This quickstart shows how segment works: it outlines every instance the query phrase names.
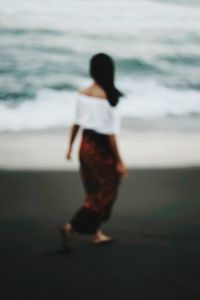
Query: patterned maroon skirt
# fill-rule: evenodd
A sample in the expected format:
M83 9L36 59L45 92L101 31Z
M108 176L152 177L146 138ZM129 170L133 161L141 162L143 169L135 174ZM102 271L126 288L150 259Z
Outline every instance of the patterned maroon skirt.
M80 168L80 174L84 187L86 195L82 206L76 213L70 221L71 224L74 230L80 233L87 234L92 234L96 232L102 223L110 218L113 205L117 197L119 185L121 181L121 176L116 169L116 162L111 149L108 139L108 135L98 133L92 130L84 129L82 134L82 138L79 152Z

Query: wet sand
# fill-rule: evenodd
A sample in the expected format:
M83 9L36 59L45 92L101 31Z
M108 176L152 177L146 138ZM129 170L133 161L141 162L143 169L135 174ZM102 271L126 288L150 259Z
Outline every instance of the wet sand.
M135 169L129 171L129 177L122 182L119 194L110 221L102 225L105 232L114 236L116 240L113 244L95 247L89 244L91 236L74 235L73 253L69 254L62 252L61 243L57 230L81 205L84 197L84 193L78 172L72 171L0 171L0 190L1 242L0 253L2 278L1 282L3 299L12 299L16 297L23 299L79 299L85 297L89 299L109 299L113 297L124 299L199 299L200 295L199 274L200 260L199 256L200 250L200 187L199 183L200 175L200 168L176 168L172 169Z
M140 130L133 127L131 131L123 129L117 137L118 146L124 162L131 168L162 168L177 167L200 166L200 135L199 131L182 131ZM72 160L68 161L65 159L65 155L69 139L69 130L52 130L19 132L15 133L9 132L0 133L0 169L49 170L78 170L79 163L78 159L78 155L81 136L81 132L79 132L73 146Z

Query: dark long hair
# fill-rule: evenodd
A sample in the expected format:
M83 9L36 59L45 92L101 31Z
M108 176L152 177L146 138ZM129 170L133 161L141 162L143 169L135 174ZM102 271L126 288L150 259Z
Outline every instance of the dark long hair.
M123 93L121 92L115 87L114 82L114 78L115 68L114 63L111 57L108 55L104 53L98 53L91 58L90 63L90 73L91 77L95 80L95 82L101 86L106 93L107 97L108 100L111 106L116 106L119 101L119 98L123 96Z

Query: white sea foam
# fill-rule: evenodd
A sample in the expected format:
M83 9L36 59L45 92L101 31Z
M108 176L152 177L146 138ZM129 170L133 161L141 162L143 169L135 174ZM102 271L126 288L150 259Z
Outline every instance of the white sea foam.
M185 91L173 89L158 85L155 81L137 82L132 82L128 78L126 83L125 82L130 91L125 100L121 102L121 114L123 117L138 118L146 119L149 118L159 118L171 116L175 116L179 117L183 116L196 115L200 114L200 104L199 93L198 91L190 90Z
M52 90L45 89L38 92L37 98L33 100L29 100L21 102L18 104L5 103L0 103L0 130L3 131L7 130L18 131L26 129L41 129L64 126L68 125L72 119L74 106L73 103L74 98L72 93L59 91L59 92Z
M36 99L19 102L18 104L11 102L0 102L0 131L16 131L38 129L59 128L68 127L73 121L73 117L75 105L75 92L57 91L49 89L43 89L38 92ZM129 87L129 90L124 98L121 99L119 109L122 119L126 118L146 120L154 120L157 118L167 117L172 115L176 117L186 116L194 114L198 116L198 113L200 116L200 108L199 93L192 90L185 91L169 89L158 85L153 81L133 83L131 88L131 83L128 80L121 83L124 88Z
M95 52L107 52L112 55L118 64L117 75L119 79L116 86L126 93L126 97L121 101L120 110L122 117L141 120L163 118L168 118L169 116L199 118L200 112L200 67L200 58L199 53L200 37L199 33L200 23L200 6L196 0L167 0L115 0L59 0L1 0L0 7L1 26L0 31L0 48L2 57L0 68L0 131L10 130L15 131L61 127L66 127L72 122L74 105L74 93L69 91L79 86L85 86L89 80L86 77L89 59ZM35 99L29 99L35 94Z

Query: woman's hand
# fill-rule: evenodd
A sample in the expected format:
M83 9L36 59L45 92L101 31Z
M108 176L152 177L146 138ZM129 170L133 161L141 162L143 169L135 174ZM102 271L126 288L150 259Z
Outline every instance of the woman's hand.
M116 167L117 171L121 176L126 177L128 176L128 171L126 167L123 163L119 152L117 144L115 135L114 134L110 134L112 135L109 135L109 141L113 154L113 155L115 158L116 163Z
M71 159L71 155L72 149L70 146L66 154L66 159L69 160Z
M117 166L117 170L123 177L127 177L128 175L128 171L127 167L122 163L124 162L119 161L118 163L117 161L117 165L116 168Z
M68 150L65 156L66 158L66 159L70 160L71 158L72 146L78 132L80 126L76 124L74 124L71 129L70 138L68 149Z

